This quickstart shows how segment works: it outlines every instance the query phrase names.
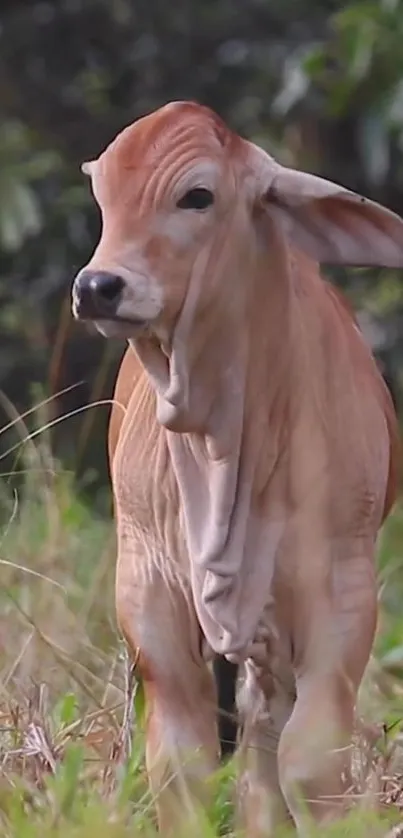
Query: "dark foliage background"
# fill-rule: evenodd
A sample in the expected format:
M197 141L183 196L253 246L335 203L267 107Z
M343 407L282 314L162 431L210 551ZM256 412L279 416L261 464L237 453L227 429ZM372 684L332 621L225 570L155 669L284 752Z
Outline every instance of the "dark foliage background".
M342 2L332 0L176 0L171 5L163 0L3 0L0 9L0 384L1 426L10 420L11 402L19 412L66 387L78 385L27 420L30 428L84 405L110 396L123 343L110 344L72 323L69 300L71 281L78 268L87 260L98 236L99 217L78 164L98 153L126 123L171 99L194 98L215 108L233 127L265 146L287 164L301 166L358 190L403 213L403 0ZM403 360L403 281L400 273L351 271L332 274L352 299L399 401ZM60 422L52 431L52 443L65 468L73 468L82 487L95 498L106 484L105 431L108 409L105 404ZM0 436L5 473L19 464L14 455L3 456L16 441L14 430Z

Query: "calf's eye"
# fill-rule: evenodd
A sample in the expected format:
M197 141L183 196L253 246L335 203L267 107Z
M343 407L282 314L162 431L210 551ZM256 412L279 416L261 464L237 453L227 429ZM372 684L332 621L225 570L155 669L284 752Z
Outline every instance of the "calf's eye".
M212 192L205 188L200 187L189 190L177 203L177 207L181 209L185 209L202 210L207 208L213 204L214 200L214 196Z

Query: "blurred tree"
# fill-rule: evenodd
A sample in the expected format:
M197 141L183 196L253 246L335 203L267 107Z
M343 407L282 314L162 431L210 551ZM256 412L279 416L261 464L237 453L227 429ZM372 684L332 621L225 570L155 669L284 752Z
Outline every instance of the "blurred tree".
M403 59L400 47L403 34L403 0L344 2L336 0L179 0L171 6L160 0L3 0L0 11L0 251L1 337L0 386L21 411L31 405L36 382L45 382L44 395L83 382L59 399L53 414L76 409L91 400L110 396L117 361L125 346L108 344L99 337L90 336L72 322L69 305L71 279L89 255L97 238L99 219L85 179L79 173L79 162L97 154L127 122L170 99L193 98L212 106L238 130L256 140L288 164L306 167L380 200L403 214ZM350 295L355 305L381 322L384 341L378 350L395 375L402 375L402 278L389 272L333 271L333 277ZM104 435L108 410L103 406L60 424L55 435L57 448L80 474L96 469L101 483L105 477ZM5 434L1 440L4 451L11 441Z

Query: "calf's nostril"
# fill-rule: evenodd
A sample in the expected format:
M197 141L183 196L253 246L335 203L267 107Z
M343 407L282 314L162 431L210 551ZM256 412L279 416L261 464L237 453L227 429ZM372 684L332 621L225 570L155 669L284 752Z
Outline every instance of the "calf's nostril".
M121 277L113 274L105 273L97 273L93 275L90 283L92 292L98 296L109 302L114 302L120 295L124 287L124 282Z

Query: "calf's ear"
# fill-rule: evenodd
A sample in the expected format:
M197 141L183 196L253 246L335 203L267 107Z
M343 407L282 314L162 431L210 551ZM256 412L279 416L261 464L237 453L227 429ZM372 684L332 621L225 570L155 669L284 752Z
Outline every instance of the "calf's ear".
M339 185L316 176L281 166L268 157L268 180L270 184L259 196L267 212L274 215L280 222L287 236L301 249L318 261L324 263L398 268L403 266L403 220L393 212L370 200Z
M94 165L96 161L94 160L90 160L92 161L87 161L82 163L80 167L82 173L90 177L93 171Z

